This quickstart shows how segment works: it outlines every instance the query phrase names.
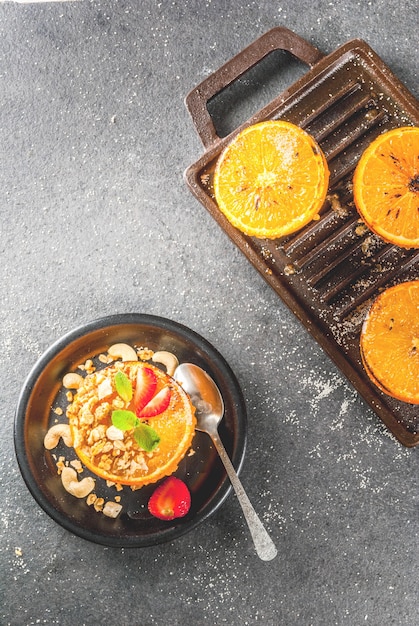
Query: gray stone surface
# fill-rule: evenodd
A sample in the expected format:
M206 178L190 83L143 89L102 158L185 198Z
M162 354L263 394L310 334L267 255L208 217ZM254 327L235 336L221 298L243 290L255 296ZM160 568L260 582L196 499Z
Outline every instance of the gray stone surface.
M189 192L182 179L183 171L202 154L202 147L182 100L191 88L273 25L286 25L327 53L352 38L364 38L417 97L417 4L416 0L326 1L239 2L178 0L157 3L152 0L83 1L41 4L0 3L1 255L0 532L0 624L16 626L37 624L234 625L416 625L419 621L417 600L418 554L417 450L400 446L265 282ZM36 360L53 341L73 328L98 317L119 312L145 312L171 318L198 331L222 352L239 378L249 413L248 447L241 477L250 497L278 546L279 556L269 564L258 561L234 494L206 523L172 543L143 549L113 549L91 544L63 530L40 509L25 487L16 463L13 446L13 415L22 383ZM278 87L270 85L261 94L269 99ZM299 70L293 67L288 78L294 80Z

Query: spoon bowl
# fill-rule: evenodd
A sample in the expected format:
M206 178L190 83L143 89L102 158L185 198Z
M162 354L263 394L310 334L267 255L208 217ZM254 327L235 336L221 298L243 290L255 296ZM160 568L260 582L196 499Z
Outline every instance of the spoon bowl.
M273 559L277 554L277 550L251 503L242 485L220 438L218 432L218 426L224 415L224 404L221 393L212 378L200 367L191 363L181 363L174 372L174 377L188 394L196 410L197 429L209 435L222 461L243 511L246 520L258 555L263 560L268 561Z

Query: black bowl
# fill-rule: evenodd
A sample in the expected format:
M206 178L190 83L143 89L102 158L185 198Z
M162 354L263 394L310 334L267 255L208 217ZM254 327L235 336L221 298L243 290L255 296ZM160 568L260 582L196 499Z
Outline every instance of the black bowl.
M246 412L244 400L238 383L231 369L218 351L200 335L180 324L160 317L142 314L120 314L99 319L72 331L53 344L37 362L26 380L18 402L15 419L14 437L17 460L23 477L32 495L45 512L64 528L85 539L108 546L127 547L144 547L175 539L189 531L205 520L219 508L231 490L228 478L208 435L196 431L193 443L194 454L186 456L174 474L186 482L191 492L192 500L191 509L185 517L169 521L162 521L150 515L147 508L147 502L156 485L147 486L133 492L128 486L120 492L123 508L117 519L111 519L98 512L83 499L77 499L64 490L55 463L61 453L70 461L69 450L76 457L73 449L63 446L49 451L44 448L43 439L50 425L57 421L56 406L65 407L66 401L61 382L64 375L89 359L95 359L113 344L121 342L131 345L147 347L154 351L165 350L175 353L180 362L192 362L202 367L213 378L220 389L225 403L225 414L218 431L235 468L239 471L243 461L246 443ZM113 500L118 493L102 479L96 477L95 493L100 497ZM85 469L82 476L89 475L89 470Z

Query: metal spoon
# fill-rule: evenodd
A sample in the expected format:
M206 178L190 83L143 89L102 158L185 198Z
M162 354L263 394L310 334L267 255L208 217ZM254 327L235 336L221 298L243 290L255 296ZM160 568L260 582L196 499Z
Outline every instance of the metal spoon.
M196 409L197 425L196 429L205 432L210 436L223 463L241 506L251 534L258 556L265 561L272 560L278 554L275 546L254 509L238 477L218 434L218 425L224 416L224 404L220 391L210 376L202 368L190 363L181 363L174 372L174 378L179 382L190 397L192 402Z

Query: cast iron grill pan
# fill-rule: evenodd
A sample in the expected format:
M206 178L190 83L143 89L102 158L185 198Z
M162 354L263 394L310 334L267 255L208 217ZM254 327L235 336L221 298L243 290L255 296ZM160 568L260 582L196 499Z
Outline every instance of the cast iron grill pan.
M359 349L359 339L362 322L372 301L383 289L403 281L418 278L419 251L401 249L383 242L362 224L353 203L352 188L353 171L362 152L376 136L394 127L419 124L419 104L371 48L361 40L350 41L328 56L288 29L278 27L269 31L212 74L187 95L186 104L206 150L203 156L185 171L186 182L193 193L323 348L394 435L405 447L419 444L419 407L395 400L384 394L371 383L362 366ZM292 236L279 240L258 239L246 236L233 227L219 210L214 199L212 184L214 167L221 152L234 136L246 126L267 119L285 119L304 128L317 140L326 155L331 175L329 193L319 219ZM306 74L233 132L223 138L218 137L207 107L209 101L274 50L285 50L310 67Z

